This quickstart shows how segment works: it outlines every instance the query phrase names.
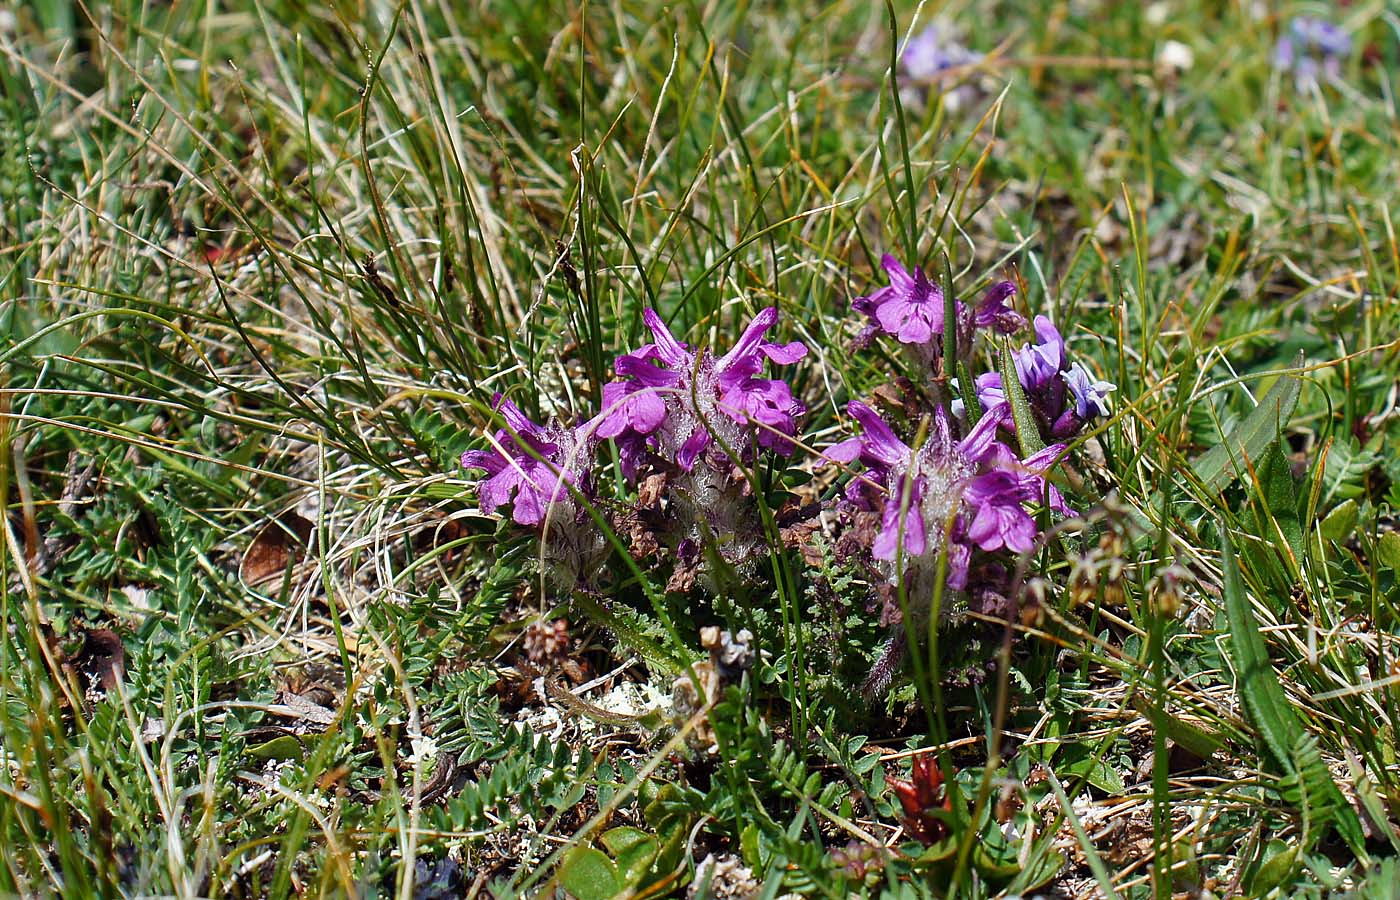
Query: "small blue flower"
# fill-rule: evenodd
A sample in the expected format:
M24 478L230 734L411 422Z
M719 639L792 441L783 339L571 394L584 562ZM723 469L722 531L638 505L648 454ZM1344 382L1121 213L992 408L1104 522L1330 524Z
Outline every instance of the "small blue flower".
M917 79L930 78L945 70L975 64L983 58L981 53L971 50L954 38L949 27L936 22L929 25L907 43L900 57L901 66L908 75Z
M1339 80L1341 63L1352 52L1352 39L1345 30L1333 23L1319 19L1300 17L1292 20L1288 30L1277 42L1274 52L1274 67L1283 72L1292 72L1297 90L1301 92L1309 91L1317 84L1319 72L1329 81Z
M1075 362L1068 371L1063 372L1062 376L1075 399L1075 412L1080 419L1085 420L1096 414L1102 416L1109 416L1108 394L1116 390L1116 385L1108 381L1098 380L1079 362Z

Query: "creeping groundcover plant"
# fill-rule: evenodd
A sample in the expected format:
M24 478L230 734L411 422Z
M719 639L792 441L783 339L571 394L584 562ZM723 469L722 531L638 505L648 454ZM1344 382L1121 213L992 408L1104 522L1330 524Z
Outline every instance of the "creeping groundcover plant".
M1027 560L1054 521L1077 515L1054 484L1053 475L1070 442L1090 423L1108 414L1112 385L1069 357L1060 329L1043 314L1029 321L1013 305L1017 289L1011 281L995 282L975 304L965 304L923 270L886 255L882 262L889 284L850 303L865 324L853 342L858 352L875 353L881 340L904 355L913 378L901 381L909 400L884 415L863 399L851 399L844 407L858 433L825 447L806 443L799 428L807 408L778 372L789 371L809 354L804 343L768 340L780 317L774 306L757 312L733 346L723 353L679 341L654 308L641 314L653 340L614 359L616 379L603 386L597 414L572 424L532 422L512 401L497 395L494 408L503 424L485 448L464 452L462 466L484 473L476 484L482 512L506 509L513 521L536 531L550 584L566 598L575 591L592 592L610 546L603 528L614 528L634 557L668 573L667 589L679 593L762 577L760 564L779 546L767 538L773 511L756 474L819 469L841 481L807 506L808 541L820 535L836 548L837 560L869 585L868 608L891 635L866 684L872 693L887 687L908 646L907 627L927 621L936 606L942 620L967 614L1011 617ZM981 360L1004 363L974 374ZM619 478L595 471L615 464Z

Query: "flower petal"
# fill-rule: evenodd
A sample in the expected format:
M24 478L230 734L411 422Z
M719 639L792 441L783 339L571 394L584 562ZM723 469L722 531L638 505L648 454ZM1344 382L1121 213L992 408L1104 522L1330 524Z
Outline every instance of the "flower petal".
M688 368L692 357L684 345L677 341L656 312L650 308L643 310L643 321L652 332L655 338L655 346L658 357L671 368Z
M687 472L691 471L697 458L709 446L711 439L709 432L702 427L697 429L690 435L676 454L676 463Z
M466 450L461 457L461 464L463 468L474 469L481 469L493 475L503 470L508 465L503 457L497 452L493 450Z
M681 374L675 371L658 367L645 360L634 355L622 355L615 360L614 368L618 375L635 380L647 386L656 387L667 387L676 385L681 379Z
M771 361L778 364L791 364L803 358L807 352L807 348L800 340L785 344L765 343L760 346L760 350Z
M882 267L890 278L891 284L897 291L913 291L915 282L901 262L891 254L883 254L881 261Z
M992 448L998 428L1006 416L1007 404L1001 403L986 410L980 419L958 445L958 450L971 461L981 463Z
M863 441L866 453L886 466L894 466L908 459L911 453L911 449L899 439L888 425L873 409L858 401L850 401L846 411L864 427L864 436Z
M826 448L822 453L824 458L835 463L850 464L860 457L863 446L863 440L859 437L855 437Z
M775 324L778 318L778 311L776 307L767 307L756 315L734 346L718 362L717 369L722 372L733 364L752 364L751 359L757 355L764 333Z
M543 440L545 436L544 429L529 419L517 405L500 393L495 393L493 400L493 407L502 416L511 432L522 437Z
M901 517L901 505L904 499L896 493L887 498L882 513L881 529L872 545L872 552L876 559L892 560L896 558L900 544L900 528L901 518L903 522L903 548L905 555L920 556L926 549L927 545L924 521L918 505L912 497L908 508Z
M509 502L513 493L521 481L521 474L513 465L480 482L478 486L478 503L482 512L489 513Z

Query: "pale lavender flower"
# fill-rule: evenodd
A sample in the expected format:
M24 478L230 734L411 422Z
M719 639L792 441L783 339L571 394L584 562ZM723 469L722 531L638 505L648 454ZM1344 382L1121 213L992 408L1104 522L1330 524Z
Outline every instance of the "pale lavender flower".
M1116 390L1116 385L1111 382L1095 379L1081 362L1076 361L1062 376L1075 400L1075 412L1079 418L1086 421L1096 415L1105 417L1109 415L1108 394Z
M914 84L901 88L901 99L910 104L924 104L943 73L975 65L983 59L983 55L966 47L957 37L948 25L936 22L927 26L906 43L899 57L899 70ZM969 105L977 93L971 84L964 83L951 87L939 84L944 105L951 113Z
M1069 363L1063 338L1048 317L1038 315L1035 319L1036 344L1026 344L1012 355L1018 378L1043 436L1051 440L1064 440L1074 436L1091 418L1108 415L1107 394L1116 389L1113 383L1094 379L1080 362ZM999 376L984 376L978 380L979 396L1004 394Z
M900 57L900 65L906 74L917 79L929 79L946 70L976 64L984 57L981 53L971 50L958 41L946 25L934 21L908 41Z
M1038 391L1050 384L1056 379L1064 364L1064 342L1059 332L1048 317L1039 314L1034 320L1034 329L1038 339L1037 343L1026 345L1013 356L1018 377L1026 391Z
M1351 37L1344 29L1328 21L1304 17L1292 19L1288 30L1279 38L1274 51L1274 65L1279 70L1293 74L1296 89L1301 92L1309 91L1316 85L1320 73L1329 81L1339 80L1342 61L1353 51Z
M996 407L1002 407L1005 411L1005 415L1009 417L1010 411L1003 386L1000 374L996 372L985 372L975 378L975 389L979 404L984 409L990 409Z

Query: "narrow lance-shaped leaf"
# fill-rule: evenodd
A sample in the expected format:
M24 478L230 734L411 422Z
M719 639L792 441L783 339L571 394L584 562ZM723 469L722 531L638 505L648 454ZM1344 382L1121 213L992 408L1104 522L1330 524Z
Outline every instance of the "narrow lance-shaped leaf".
M1267 751L1290 779L1296 779L1302 790L1312 795L1304 798L1309 808L1317 812L1325 812L1339 834L1358 855L1365 856L1363 831L1356 813L1343 797L1319 756L1316 767L1322 771L1298 772L1295 751L1305 737L1303 724L1289 700L1268 656L1267 649L1245 589L1238 559L1227 531L1222 527L1222 559L1225 605L1230 634L1229 653L1236 674L1237 690L1249 720L1259 732Z
M1209 449L1192 463L1192 467L1205 486L1212 491L1222 491L1247 470L1245 459L1260 460L1296 407L1302 387L1302 379L1294 373L1281 374L1251 413L1225 436L1221 443ZM1301 351L1294 364L1294 368L1302 367L1304 359Z
M1000 372L1004 393L1011 406L1017 437L1023 456L1028 457L1044 448L1033 413L1030 408L1016 370L1010 346L1007 344L1003 346L1000 358Z

